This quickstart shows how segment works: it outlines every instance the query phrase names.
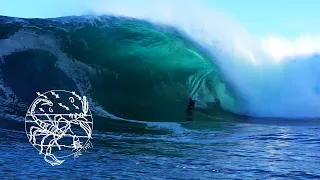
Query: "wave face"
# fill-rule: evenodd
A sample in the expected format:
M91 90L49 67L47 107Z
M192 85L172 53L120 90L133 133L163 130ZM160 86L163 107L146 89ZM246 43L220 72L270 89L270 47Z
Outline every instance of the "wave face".
M25 114L27 105L31 103L36 96L36 92L45 92L52 89L61 89L79 92L83 95L89 96L90 102L93 106L93 111L101 115L113 118L119 117L126 119L168 121L172 121L184 119L189 96L197 99L199 108L206 109L220 109L215 103L219 96L229 101L233 99L220 77L217 67L204 52L200 51L198 47L185 38L181 34L171 27L155 25L147 22L133 19L108 16L80 16L48 19L27 19L4 17L0 17L0 54L1 60L0 89L1 113L21 116Z
M210 3L203 1L165 1L148 2L142 0L143 3L126 4L120 1L109 3L102 3L94 8L94 12L101 14L107 13L113 15L129 17L172 26L202 48L210 56L212 61L217 65L220 73L220 77L232 92L235 102L230 102L222 98L221 105L226 110L239 114L257 117L305 118L316 118L320 117L320 100L319 89L320 85L319 70L320 59L319 52L319 43L316 41L299 41L297 45L293 42L278 43L262 42L251 35L238 23L227 15L216 8Z
M89 95L95 111L107 117L143 120L171 120L184 118L186 105L190 96L196 99L198 108L211 112L223 110L234 114L258 117L305 118L320 118L320 79L319 72L320 57L315 51L302 55L295 53L291 56L277 58L269 52L240 25L216 9L204 4L186 1L182 12L180 6L182 1L163 1L129 4L118 2L104 2L92 8L95 15L46 19L25 19L2 17L0 33L1 80L0 85L1 111L8 115L23 109L33 97L29 95L37 91L45 91L51 89L75 89L84 95Z

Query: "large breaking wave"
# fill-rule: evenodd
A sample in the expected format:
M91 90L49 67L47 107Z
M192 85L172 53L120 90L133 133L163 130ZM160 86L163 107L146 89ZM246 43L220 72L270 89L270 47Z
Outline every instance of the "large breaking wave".
M142 21L132 19L107 16L92 17L86 16L49 19L16 19L5 17L1 17L2 40L0 40L1 69L2 97L1 110L8 114L15 113L19 115L25 113L25 108L35 97L35 92L45 92L52 89L66 89L79 92L83 95L89 96L95 112L102 115L141 120L175 120L184 119L186 106L190 95L197 99L199 108L206 108L211 104L215 103L217 94L227 93L226 87L220 79L216 68L205 54L201 54L193 44L185 39L176 31L170 27L158 26Z
M277 61L254 39L238 24L216 9L196 3L187 2L182 11L178 4L165 1L159 3L146 3L135 6L124 6L122 2L101 4L94 9L95 15L46 19L28 19L1 17L0 32L1 79L0 84L1 112L8 114L25 113L25 106L34 98L31 94L38 91L46 91L52 89L75 89L83 94L89 95L95 112L114 117L142 120L175 120L184 118L188 97L191 96L197 100L198 108L213 112L221 110L241 115L261 117L310 118L320 117L320 101L319 94L320 88L319 57L315 54L300 56L295 56Z

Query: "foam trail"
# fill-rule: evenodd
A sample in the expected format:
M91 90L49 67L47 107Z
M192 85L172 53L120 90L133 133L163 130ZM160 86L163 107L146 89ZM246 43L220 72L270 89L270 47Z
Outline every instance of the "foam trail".
M222 100L221 105L226 109L241 114L265 117L308 118L320 117L320 99L318 93L320 80L318 68L320 64L318 56L311 56L301 57L293 55L291 59L279 61L269 52L262 45L258 39L254 39L243 27L223 13L212 6L200 2L184 1L157 1L138 3L133 4L122 1L100 4L94 11L98 14L110 14L118 16L123 16L146 20L156 23L164 24L172 26L179 30L192 40L199 44L215 58L215 62L220 68L225 80L234 91L238 98L236 103ZM180 7L183 3L183 9Z
M101 106L95 105L93 109L91 110L101 117L104 117L109 118L115 120L123 121L133 123L146 125L149 128L162 129L169 130L175 133L179 133L179 134L191 131L185 128L184 129L180 123L170 122L150 122L137 120L129 119L125 119L111 114L102 108Z

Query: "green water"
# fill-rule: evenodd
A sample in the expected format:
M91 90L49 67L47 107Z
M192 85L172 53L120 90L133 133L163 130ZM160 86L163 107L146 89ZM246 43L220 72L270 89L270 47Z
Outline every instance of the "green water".
M198 108L208 112L220 109L218 101L224 104L228 101L232 103L235 101L223 81L213 58L209 56L197 46L172 28L165 26L158 26L138 20L103 16L99 18L81 17L73 17L57 19L34 19L2 24L4 28L3 37L10 37L14 31L12 39L20 36L27 40L26 49L16 53L12 53L5 57L3 66L7 70L4 75L7 83L12 87L16 86L16 92L20 91L18 81L28 81L26 78L10 73L17 65L21 67L19 71L29 75L28 79L33 79L31 86L45 91L50 90L50 83L55 89L74 88L70 84L74 84L79 88L75 91L83 92L91 97L93 101L105 110L114 115L122 118L149 121L175 121L179 119L184 119L189 97L195 98ZM52 63L57 71L49 71L60 78L51 78L46 75L47 71L39 71L45 67L52 67ZM45 77L50 80L49 86L40 86L45 84ZM74 83L65 83L70 78ZM12 31L5 31L11 28ZM64 74L69 77L64 78Z

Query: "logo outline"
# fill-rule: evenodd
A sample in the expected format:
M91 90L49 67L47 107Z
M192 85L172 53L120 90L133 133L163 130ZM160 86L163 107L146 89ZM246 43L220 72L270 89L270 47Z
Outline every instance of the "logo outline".
M30 143L34 146L33 147L39 151L39 154L44 154L44 160L53 166L60 165L64 162L67 157L74 156L74 158L78 157L83 154L83 149L86 151L93 146L90 139L92 139L93 123L93 119L86 96L82 96L77 95L74 91L58 90L51 90L44 93L37 92L37 98L33 101L29 107L25 117L25 130ZM53 113L54 102L48 98L49 94L53 99L60 99L60 93L68 94L70 95L69 100L75 109L79 110L79 113ZM66 149L72 149L71 153L67 155L59 156L55 156L52 152L52 147L58 147L59 152L63 146ZM85 132L86 136L79 136L72 131L70 127L74 124L79 125ZM67 136L72 138L72 142L71 146L61 145L57 142ZM69 112L71 108L64 104L60 102L58 104L59 108ZM81 111L80 113L79 103L78 106L74 104L76 100L81 103ZM48 113L41 107L46 105L49 106ZM36 142L38 136L42 136L40 144ZM53 137L46 146L45 143L48 137ZM45 116L49 119L46 120L42 120L37 117ZM87 138L85 142L81 142L78 137L83 138ZM66 125L61 127L60 128L59 123L65 123ZM33 123L34 126L28 125L28 123ZM49 116L54 116L53 121ZM32 120L27 120L27 116L29 118L31 117ZM42 113L36 113L36 107L38 112L44 112ZM71 118L71 120L66 119L65 117ZM68 131L72 133L72 135L68 134ZM42 102L39 108L38 106ZM40 146L40 149L36 146ZM87 116L90 120L88 121ZM58 120L55 118L59 118ZM81 121L78 119L82 119Z

